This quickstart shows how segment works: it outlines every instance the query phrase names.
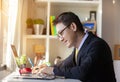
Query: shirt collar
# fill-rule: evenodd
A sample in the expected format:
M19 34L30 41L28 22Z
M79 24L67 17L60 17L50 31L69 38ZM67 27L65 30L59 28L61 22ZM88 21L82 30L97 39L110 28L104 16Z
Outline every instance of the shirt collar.
M87 31L85 34L85 35L82 40L79 46L78 50L80 50L83 44L87 38L89 34L88 33Z

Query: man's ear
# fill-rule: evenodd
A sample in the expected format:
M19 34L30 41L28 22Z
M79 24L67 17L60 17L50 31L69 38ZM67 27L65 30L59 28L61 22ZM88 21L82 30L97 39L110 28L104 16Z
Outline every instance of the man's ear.
M74 31L77 31L77 27L75 23L74 22L72 23L70 28Z

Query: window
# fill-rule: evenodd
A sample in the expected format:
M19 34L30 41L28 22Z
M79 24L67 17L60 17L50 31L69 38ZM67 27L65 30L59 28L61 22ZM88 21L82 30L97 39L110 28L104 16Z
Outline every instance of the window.
M15 68L14 62L11 49L10 45L12 44L16 45L19 50L20 41L21 33L20 35L21 31L20 33L21 29L20 31L21 24L21 20L20 20L22 9L23 2L24 0L0 0L1 1L0 4L0 42L1 40L0 45L1 45L0 48L1 48L0 51L0 60L1 60L3 61L0 61L0 65L2 63L7 65L7 67L11 70L15 70L12 68ZM18 6L18 1L19 1L19 5Z

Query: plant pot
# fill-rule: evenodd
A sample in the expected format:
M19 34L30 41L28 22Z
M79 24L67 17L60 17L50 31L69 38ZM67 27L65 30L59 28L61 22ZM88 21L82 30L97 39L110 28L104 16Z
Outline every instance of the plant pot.
M33 28L27 28L27 34L33 34Z
M34 33L35 35L39 35L43 33L44 25L40 24L34 24L33 28L34 26Z

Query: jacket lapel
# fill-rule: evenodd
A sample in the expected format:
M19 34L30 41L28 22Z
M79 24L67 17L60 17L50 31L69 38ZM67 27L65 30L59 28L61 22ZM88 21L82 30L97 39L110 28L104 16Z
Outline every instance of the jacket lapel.
M78 53L77 60L77 64L75 65L79 65L81 62L80 63L81 60L82 55L83 56L86 51L86 49L85 49L88 45L91 39L92 36L93 38L93 34L91 33L87 33L89 34L87 38L83 44L81 48ZM74 49L74 51L75 51L75 50Z

